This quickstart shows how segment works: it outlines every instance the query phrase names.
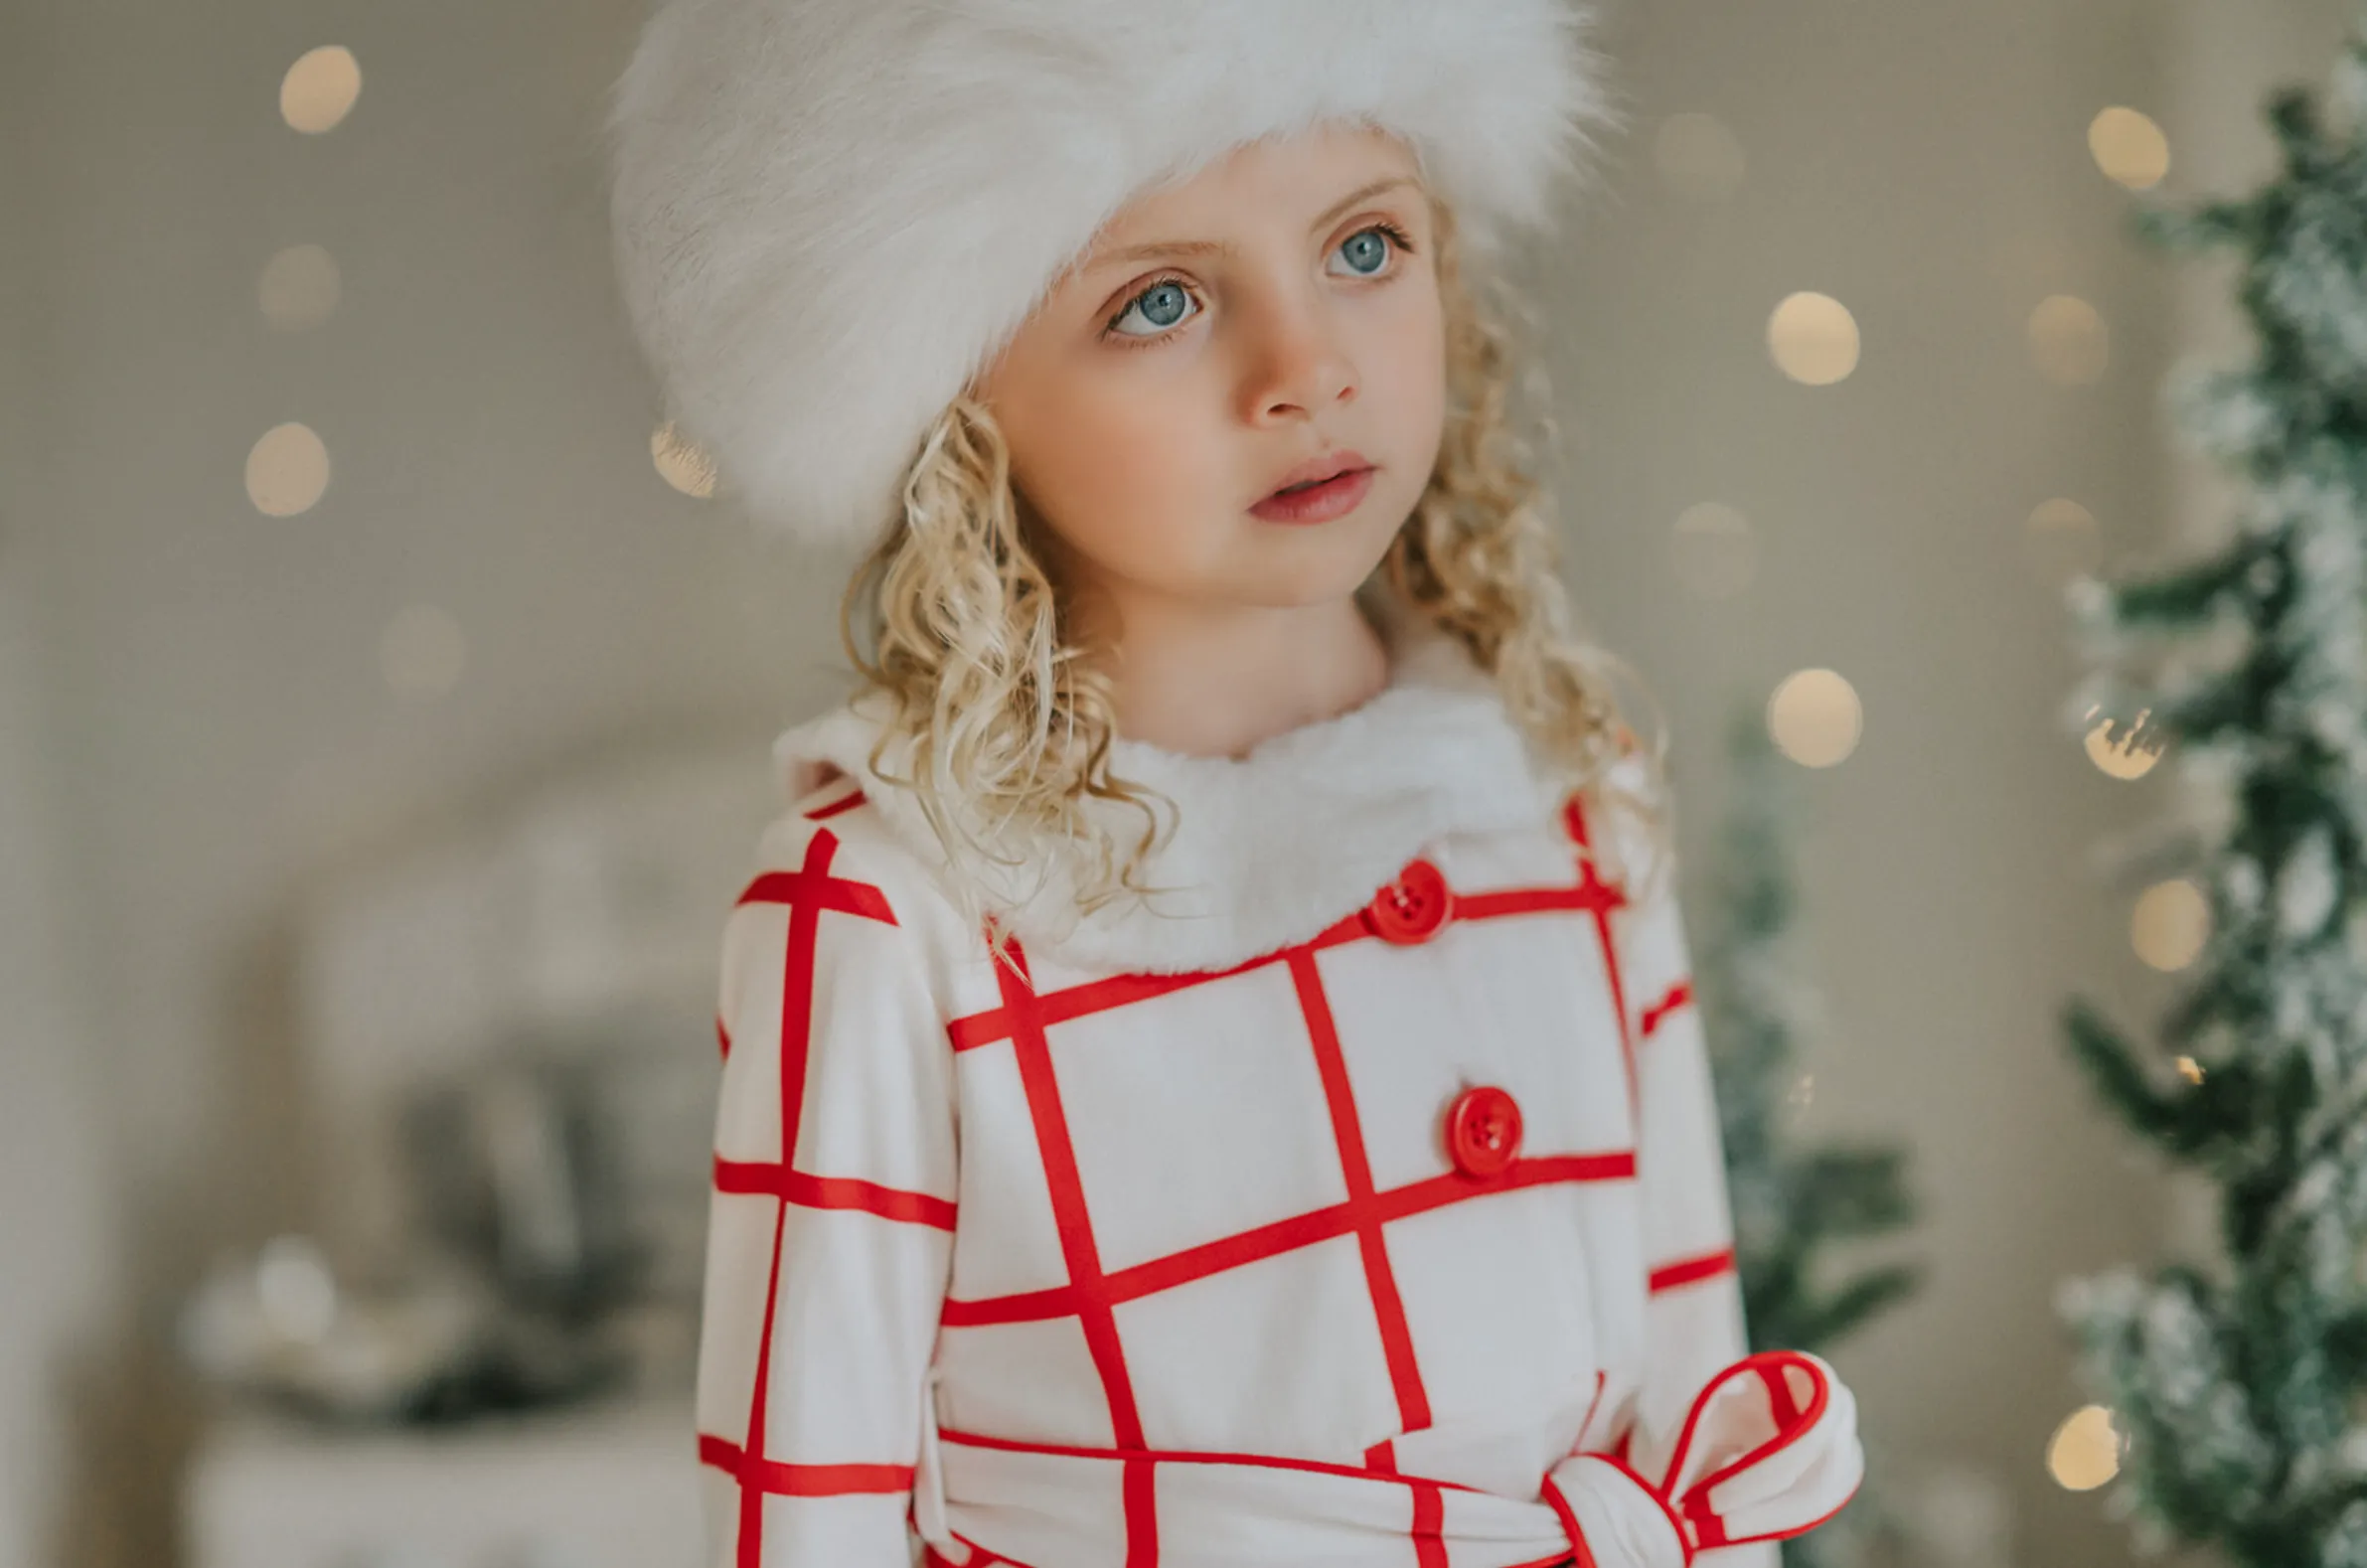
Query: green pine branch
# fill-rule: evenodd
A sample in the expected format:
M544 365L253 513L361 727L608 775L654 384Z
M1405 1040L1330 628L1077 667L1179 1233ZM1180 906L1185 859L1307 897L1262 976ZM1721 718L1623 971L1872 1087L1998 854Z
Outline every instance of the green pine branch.
M2248 363L2185 381L2180 413L2191 442L2241 480L2246 495L2227 544L2190 562L2077 585L2069 602L2096 670L2087 691L2142 704L2171 772L2219 805L2185 874L2205 893L2210 932L2144 1047L2080 999L2062 1013L2068 1048L2101 1101L2143 1142L2210 1180L2218 1198L2218 1256L2201 1265L2123 1270L2067 1284L2062 1306L2079 1341L2083 1376L2127 1439L2115 1501L2145 1543L2202 1546L2233 1568L2367 1568L2367 32L2355 30L2334 73L2340 115L2301 87L2277 92L2266 108L2281 168L2249 196L2136 215L2140 237L2175 252L2233 249L2241 259L2234 293L2255 342ZM2165 653L2224 644L2232 629L2241 648L2190 667Z

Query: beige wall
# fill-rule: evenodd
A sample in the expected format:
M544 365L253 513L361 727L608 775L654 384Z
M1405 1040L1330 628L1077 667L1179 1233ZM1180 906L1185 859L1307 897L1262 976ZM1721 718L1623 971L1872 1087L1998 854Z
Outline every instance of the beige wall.
M399 6L9 0L0 13L0 128L6 140L1 303L0 560L0 842L41 856L50 893L0 900L8 950L64 957L11 970L0 1106L41 1103L55 1161L1 1141L0 1214L75 1293L121 1284L74 1333L12 1283L0 1314L0 1400L37 1412L41 1367L72 1366L77 1414L40 1447L74 1482L78 1561L165 1561L171 1466L191 1427L155 1359L171 1302L211 1250L307 1217L306 1187L335 1165L304 1137L300 1058L283 1022L286 899L359 845L441 803L668 733L741 736L756 768L769 733L829 690L840 563L806 569L658 483L645 455L654 402L613 304L591 133L639 0L415 0ZM2155 1182L2066 1068L2054 1013L2075 987L2140 1018L2150 990L2120 936L2127 898L2082 872L2082 852L2144 798L2098 775L2051 720L2074 672L2056 603L2023 563L2022 518L2052 494L2089 504L2117 549L2148 545L2170 510L2151 393L2170 347L2171 276L2122 235L2123 197L2085 159L2088 116L2121 100L2234 136L2243 119L2188 56L2230 18L2303 6L2192 2L2172 28L2144 0L1997 0L1989 5L1659 1L1623 12L1610 37L1639 113L1581 236L1537 260L1553 373L1577 447L1563 484L1578 601L1669 706L1696 846L1714 819L1725 707L1801 665L1831 664L1857 683L1868 717L1858 754L1814 782L1806 892L1836 1029L1819 1056L1812 1126L1914 1138L1934 1281L1924 1298L1844 1353L1872 1430L1903 1453L1978 1463L2013 1488L2029 1563L2124 1561L2096 1499L2054 1491L2037 1468L2047 1432L2078 1399L2047 1299L2058 1276L2144 1252L2156 1222ZM1760 347L1767 310L1798 287L1832 292L1855 310L1866 344L1858 373L1833 389L1783 382ZM1665 563L1669 520L1707 498L1741 506L1759 529L1759 580L1725 606L1688 600ZM1743 136L1751 174L1723 208L1675 204L1652 180L1649 134L1673 109L1715 111ZM469 636L468 674L440 704L405 706L379 679L377 637L396 608L423 600L450 610ZM337 468L323 505L294 520L258 516L239 489L246 446L291 417L322 430ZM2027 370L2021 320L2053 291L2089 297L2113 324L2114 366L2098 388L2053 389ZM327 244L345 270L345 305L315 332L273 334L252 305L264 258L299 240ZM367 82L353 119L324 139L289 133L272 108L285 64L322 41L355 48ZM35 1532L0 1505L0 1567L33 1561Z
M95 1086L82 1051L89 1037L74 1014L54 912L68 876L54 792L64 781L51 769L33 601L37 587L27 545L44 505L28 474L35 450L50 432L30 367L42 332L33 293L32 225L14 220L35 210L32 160L37 94L35 19L0 9L0 1568L28 1568L42 1560L48 1498L60 1477L61 1351L76 1324L107 1301L113 1236L106 1154L96 1141Z
M58 806L56 940L90 1026L75 1067L102 1090L98 1134L119 1195L121 1308L42 1340L40 1355L72 1380L73 1418L48 1434L75 1515L58 1526L79 1561L169 1562L171 1481L197 1415L163 1370L171 1308L209 1255L308 1219L335 1163L301 1123L303 1061L287 1026L288 902L327 868L423 812L670 735L737 737L758 770L770 735L829 688L832 597L715 511L667 490L647 457L654 399L616 313L592 132L639 0L427 0L395 6L82 0L20 16L11 0L7 68L34 87L0 97L31 124L6 149L32 223L0 223L25 280L5 371L25 460L0 477L9 533L0 572L15 573L45 687L39 754ZM380 630L414 601L447 609L468 636L468 673L439 704L399 703L379 675ZM336 465L328 496L301 518L262 517L241 490L248 445L288 418L319 428ZM279 76L303 50L330 41L355 49L367 78L354 115L332 136L298 137L276 115ZM344 305L312 333L275 334L254 306L258 270L281 245L328 245L344 269ZM44 1176L31 1154L3 1145L8 1206Z

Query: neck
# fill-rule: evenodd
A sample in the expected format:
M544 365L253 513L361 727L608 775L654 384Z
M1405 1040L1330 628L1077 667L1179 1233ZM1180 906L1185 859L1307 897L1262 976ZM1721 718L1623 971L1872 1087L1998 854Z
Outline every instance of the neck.
M1386 687L1391 673L1388 645L1353 596L1297 606L1206 606L1168 601L1128 602L1095 664L1112 681L1117 734L1125 738L1184 754L1239 758L1273 735L1341 714L1369 701Z

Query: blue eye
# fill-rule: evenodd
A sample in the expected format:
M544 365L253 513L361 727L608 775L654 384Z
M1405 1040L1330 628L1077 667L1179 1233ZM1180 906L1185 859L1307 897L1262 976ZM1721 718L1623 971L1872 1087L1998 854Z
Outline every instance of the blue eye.
M1143 311L1145 320L1155 327L1163 330L1177 324L1184 318L1183 313L1189 300L1188 292L1175 280L1162 280L1136 297L1129 307Z
M1124 347L1145 347L1165 340L1171 330L1187 318L1183 312L1193 296L1180 279L1162 277L1129 300L1125 308L1104 327L1103 338L1122 340ZM1351 256L1352 276L1371 279L1382 275L1391 247L1408 252L1413 248L1406 235L1394 224L1382 221L1350 235L1334 253ZM1139 312L1153 331L1144 333L1121 331L1121 324Z
M1103 336L1127 340L1124 346L1131 347L1163 340L1167 330L1183 320L1183 309L1191 297L1181 281L1170 278L1157 281L1131 299L1125 309L1109 323ZM1120 324L1139 310L1156 331L1149 333L1129 333L1118 330Z
M1371 269L1362 275L1369 275L1387 261L1388 245L1383 241L1377 229L1367 229L1349 236L1340 248L1344 253L1369 254Z

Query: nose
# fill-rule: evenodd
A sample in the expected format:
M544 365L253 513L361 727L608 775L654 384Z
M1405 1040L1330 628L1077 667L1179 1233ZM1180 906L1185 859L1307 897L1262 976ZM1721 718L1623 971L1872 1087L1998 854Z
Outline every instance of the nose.
M1251 324L1256 344L1247 381L1250 419L1261 424L1321 410L1354 397L1358 383L1357 370L1342 338L1341 326L1322 301L1297 298L1270 302Z

